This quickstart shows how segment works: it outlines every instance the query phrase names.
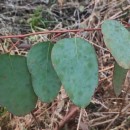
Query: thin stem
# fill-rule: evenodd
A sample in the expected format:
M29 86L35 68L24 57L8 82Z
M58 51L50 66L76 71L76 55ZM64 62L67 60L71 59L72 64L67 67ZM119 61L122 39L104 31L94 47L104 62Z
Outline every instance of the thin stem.
M36 117L32 111L31 114L34 119L39 130L43 130L42 129L39 122L38 121Z
M81 108L79 117L78 122L77 129L75 130L79 130L81 119L83 111L83 109Z

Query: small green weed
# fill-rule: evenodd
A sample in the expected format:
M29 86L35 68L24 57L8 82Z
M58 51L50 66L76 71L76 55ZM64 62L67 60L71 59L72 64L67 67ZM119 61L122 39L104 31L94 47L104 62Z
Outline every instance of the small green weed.
M29 19L28 18L28 23L29 23L32 29L36 29L40 27L41 28L47 28L51 25L50 24L58 23L55 21L50 19L50 16L49 11L44 11L43 13L43 8L40 6L35 9L37 10L34 10L34 15L33 13ZM46 14L45 17L44 16L43 18L44 14Z

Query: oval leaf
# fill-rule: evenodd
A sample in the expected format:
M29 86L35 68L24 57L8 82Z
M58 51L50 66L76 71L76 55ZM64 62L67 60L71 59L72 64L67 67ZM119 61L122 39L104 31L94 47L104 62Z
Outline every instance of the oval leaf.
M26 59L25 57L16 55L14 56L6 54L2 54L4 55L0 55L0 104L3 106L7 107L8 110L12 113L19 116L27 114L35 108L35 105L37 101L37 98L33 90L33 87L32 87L30 74L27 67Z
M64 39L57 42L57 44L55 44L53 49L52 52L52 61L55 69L67 93L71 100L77 105L84 108L85 107L90 103L91 99L91 98L98 83L98 67L96 55L94 50L93 46L84 40L80 38L73 38L69 39Z
M37 95L41 101L47 102L48 103L54 100L54 99L57 95L60 89L61 85L61 83L52 65L51 58L51 52L53 45L53 44L49 42L44 42L46 43L39 43L33 46L29 52L27 56L27 64L32 77L32 81L34 90Z
M126 75L128 71L128 70L125 69L121 67L120 67L116 62L114 66L113 79L113 83L114 91L117 97L118 96L119 96L121 92L122 88L122 86L124 83L126 76Z
M125 27L121 24L118 22L114 20L106 20L102 25L102 31L104 38L105 43L107 47L108 48L115 59L120 66L126 69L130 69L130 34L126 28L125 30Z

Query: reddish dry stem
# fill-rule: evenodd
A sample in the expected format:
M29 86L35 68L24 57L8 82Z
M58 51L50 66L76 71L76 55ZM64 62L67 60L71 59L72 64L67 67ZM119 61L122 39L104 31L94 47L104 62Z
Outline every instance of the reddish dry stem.
M14 44L12 44L11 49L10 47L9 51L10 53L12 49L16 48L16 45L20 44L19 40Z
M59 33L59 34L63 33L72 32L74 33L88 31L88 32L91 31L101 31L101 28L90 28L86 29L82 29L70 30L53 30L41 32L28 33L28 34L15 35L1 36L0 35L0 39L14 38L23 38L35 35L44 34L55 33ZM130 25L126 24L128 25L124 27L129 28L130 26Z
M88 31L88 32L91 31L101 31L101 28L90 28L86 29L82 29L70 30L53 30L41 32L28 33L28 34L15 35L1 36L0 35L0 39L14 38L23 38L35 35L43 34L56 33L62 33L73 32L74 33ZM127 24L128 25L124 27L129 28L130 28L130 25Z
M35 35L43 34L56 33L61 33L74 32L74 33L78 32L89 31L99 31L102 29L100 28L94 28L90 29L83 29L69 30L53 30L41 32L28 33L28 34L15 35L1 36L0 35L0 39L13 38L23 38Z

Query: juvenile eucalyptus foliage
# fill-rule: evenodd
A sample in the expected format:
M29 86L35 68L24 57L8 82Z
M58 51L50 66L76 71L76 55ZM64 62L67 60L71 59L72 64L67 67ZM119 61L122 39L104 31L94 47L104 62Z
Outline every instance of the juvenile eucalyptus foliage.
M39 43L33 46L29 52L28 51L27 59L27 63L29 70L31 74L33 87L36 94L39 98L41 101L46 102L48 103L53 101L58 94L59 91L61 86L61 83L53 67L51 59L51 51L54 44L48 41L48 42Z
M125 69L121 67L116 63L114 65L113 79L113 83L114 91L117 97L118 96L119 96L121 92L123 84L124 84L125 80L128 70Z
M97 87L98 81L98 66L96 54L94 49L92 45L86 41L80 38L71 38L67 39L67 38L59 41L55 44L52 50L52 59L53 65L68 95L73 102L75 104L83 108L87 106L90 102L95 89Z
M15 115L21 116L27 114L33 110L35 106L37 99L37 95L41 101L49 103L53 101L56 97L60 89L62 83L68 95L74 104L80 107L85 108L90 102L96 88L98 84L98 65L96 53L93 46L88 42L80 38L66 38L59 41L55 45L50 42L51 41L39 43L33 46L28 53L27 58L23 56L4 54L0 55L0 105L7 107L7 109ZM121 93L122 86L124 82L128 69L130 69L130 33L126 30L122 24L117 21L113 20L106 20L102 25L101 29L102 29L103 36L106 46L117 62L114 66L113 81L114 90L117 96Z
M107 47L110 51L113 56L118 64L125 69L130 69L130 33L120 22L113 20L106 20L102 25L102 31L104 40Z
M115 20L106 20L102 25L101 29L102 29L103 36L105 43L107 47L110 51L110 52L113 56L115 59L117 63L115 63L113 77L113 85L116 96L117 96L121 93L123 82L124 84L125 79L128 69L130 69L130 32L119 22Z
M9 112L13 113L15 115L22 116L27 114L31 112L35 107L35 105L37 101L37 97L34 92L32 87L30 74L27 67L26 58L22 56L14 55L3 54L1 55L0 56L0 105L5 106Z

